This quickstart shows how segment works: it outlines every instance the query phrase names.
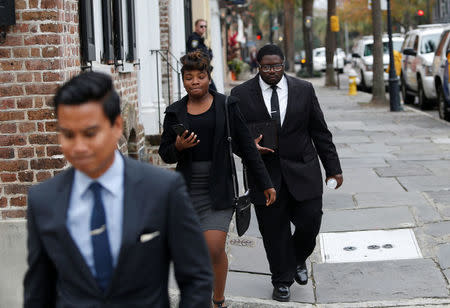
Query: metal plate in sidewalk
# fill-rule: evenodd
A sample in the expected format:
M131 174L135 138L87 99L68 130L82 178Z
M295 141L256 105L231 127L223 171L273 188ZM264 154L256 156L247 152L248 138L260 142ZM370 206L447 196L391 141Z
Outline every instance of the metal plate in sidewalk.
M395 230L380 230L351 232L329 233L320 233L320 244L323 263L363 262L372 261L393 260L422 258L421 252L412 229L399 229Z

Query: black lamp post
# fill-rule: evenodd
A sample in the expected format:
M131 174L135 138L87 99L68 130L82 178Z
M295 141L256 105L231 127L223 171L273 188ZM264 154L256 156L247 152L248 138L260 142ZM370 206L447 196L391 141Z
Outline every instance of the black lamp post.
M390 107L390 111L402 111L402 108L400 104L399 89L399 81L396 73L394 57L393 51L392 30L391 15L391 11L390 0L387 0L387 18L388 26L389 48L389 91Z

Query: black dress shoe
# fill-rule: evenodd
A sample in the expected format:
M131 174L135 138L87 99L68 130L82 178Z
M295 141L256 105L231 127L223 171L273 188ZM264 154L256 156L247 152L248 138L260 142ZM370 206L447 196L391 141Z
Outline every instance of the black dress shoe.
M290 299L290 291L289 286L283 285L279 285L274 287L272 298L277 301L284 302L288 302Z
M305 262L297 266L296 271L294 278L297 283L301 285L306 285L308 281L308 273L307 268Z

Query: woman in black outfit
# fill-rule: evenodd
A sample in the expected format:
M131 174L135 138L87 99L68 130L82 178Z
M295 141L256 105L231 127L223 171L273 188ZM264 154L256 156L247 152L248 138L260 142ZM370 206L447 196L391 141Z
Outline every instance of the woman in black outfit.
M199 218L209 250L214 272L214 288L213 301L216 307L223 307L225 286L228 267L228 262L225 250L226 237L233 212L232 206L233 194L230 159L229 159L225 117L225 96L213 91L209 91L208 87L211 79L209 59L200 52L196 51L181 57L183 83L188 95L166 108L163 131L159 153L162 159L167 163L177 163L177 171L181 172L185 178L192 201ZM265 191L267 207L275 201L276 193L274 188L253 140L238 108L237 99L230 96L228 103L231 133L237 151L242 158L248 169L259 182L260 187ZM174 124L183 124L186 129L179 137L172 128Z

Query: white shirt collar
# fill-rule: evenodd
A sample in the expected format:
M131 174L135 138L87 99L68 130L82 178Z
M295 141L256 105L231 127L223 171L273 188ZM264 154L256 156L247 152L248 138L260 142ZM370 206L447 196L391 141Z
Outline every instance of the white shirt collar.
M271 85L267 84L261 77L261 75L259 75L259 82L260 86L263 91L267 90L271 88ZM280 80L276 85L278 89L282 89L285 87L286 83L286 79L284 73L282 77Z
M112 194L116 196L118 192L121 188L122 181L117 180L124 176L124 159L117 149L114 154L115 154L114 161L108 170L97 179L93 179L84 173L80 171L75 169L74 181L77 183L81 195L84 195L92 182L97 181L107 190Z

